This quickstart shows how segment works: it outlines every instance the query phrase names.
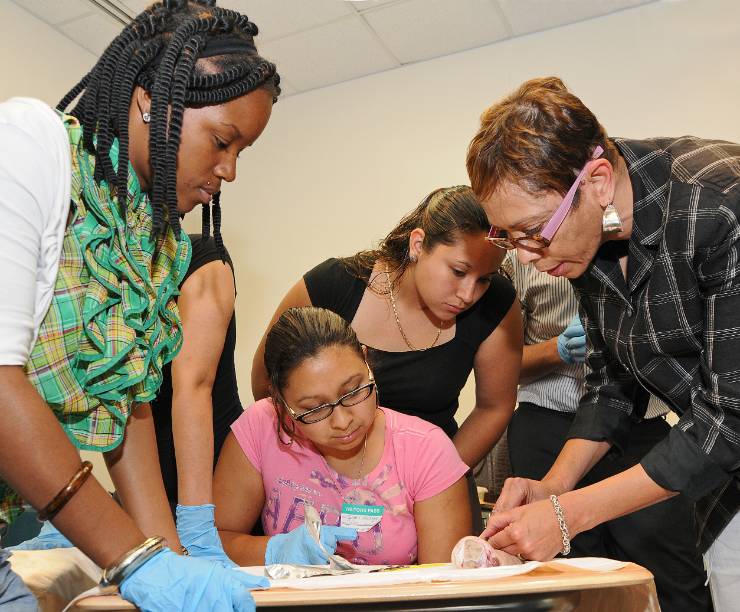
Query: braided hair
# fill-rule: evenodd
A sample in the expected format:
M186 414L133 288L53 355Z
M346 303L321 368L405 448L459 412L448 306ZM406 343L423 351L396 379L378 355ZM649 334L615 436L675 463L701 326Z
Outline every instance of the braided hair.
M151 195L154 239L163 234L169 225L179 239L181 227L177 204L177 160L184 107L219 105L260 88L268 89L275 102L280 93L279 80L275 65L259 56L253 41L259 30L245 15L215 6L215 0L166 0L154 4L133 19L112 42L89 73L63 97L56 108L63 113L79 95L79 99L70 113L80 121L83 129L83 146L95 159L95 182L106 181L123 211L126 207L129 158L128 120L131 100L135 86L141 87L151 95L149 151L152 175ZM220 193L213 196L213 230L217 246L222 250L223 244L220 233ZM114 168L109 153L116 138L119 143L118 167ZM204 237L210 236L210 206L204 205ZM208 62L197 61L208 57Z

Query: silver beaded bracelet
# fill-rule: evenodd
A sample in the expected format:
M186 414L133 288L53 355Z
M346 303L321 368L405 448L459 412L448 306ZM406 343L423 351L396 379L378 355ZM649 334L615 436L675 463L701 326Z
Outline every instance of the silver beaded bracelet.
M559 527L561 532L563 548L561 552L563 556L567 556L571 550L569 532L564 516L564 512L556 495L551 495L550 500L554 508Z

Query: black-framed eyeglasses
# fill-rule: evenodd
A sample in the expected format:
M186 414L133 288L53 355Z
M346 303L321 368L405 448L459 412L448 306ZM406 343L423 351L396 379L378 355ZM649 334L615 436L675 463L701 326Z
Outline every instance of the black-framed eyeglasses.
M304 424L313 424L328 418L333 412L336 407L340 404L345 407L351 407L359 404L367 400L376 388L376 384L373 378L369 382L343 395L335 401L322 404L312 409L301 413L296 413L283 399L283 403L293 419Z

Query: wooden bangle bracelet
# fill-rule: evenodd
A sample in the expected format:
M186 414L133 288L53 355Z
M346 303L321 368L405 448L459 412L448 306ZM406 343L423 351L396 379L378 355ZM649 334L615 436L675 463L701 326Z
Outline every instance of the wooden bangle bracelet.
M62 488L59 492L38 514L37 519L42 522L53 519L64 506L74 495L84 483L92 471L94 465L89 461L84 461L79 469L64 488Z

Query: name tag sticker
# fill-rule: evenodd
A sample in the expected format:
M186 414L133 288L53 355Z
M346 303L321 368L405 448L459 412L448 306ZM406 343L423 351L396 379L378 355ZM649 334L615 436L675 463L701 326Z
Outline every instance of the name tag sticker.
M385 509L384 506L368 505L362 505L343 503L341 513L340 526L355 528L359 532L364 532L369 530L381 521Z

